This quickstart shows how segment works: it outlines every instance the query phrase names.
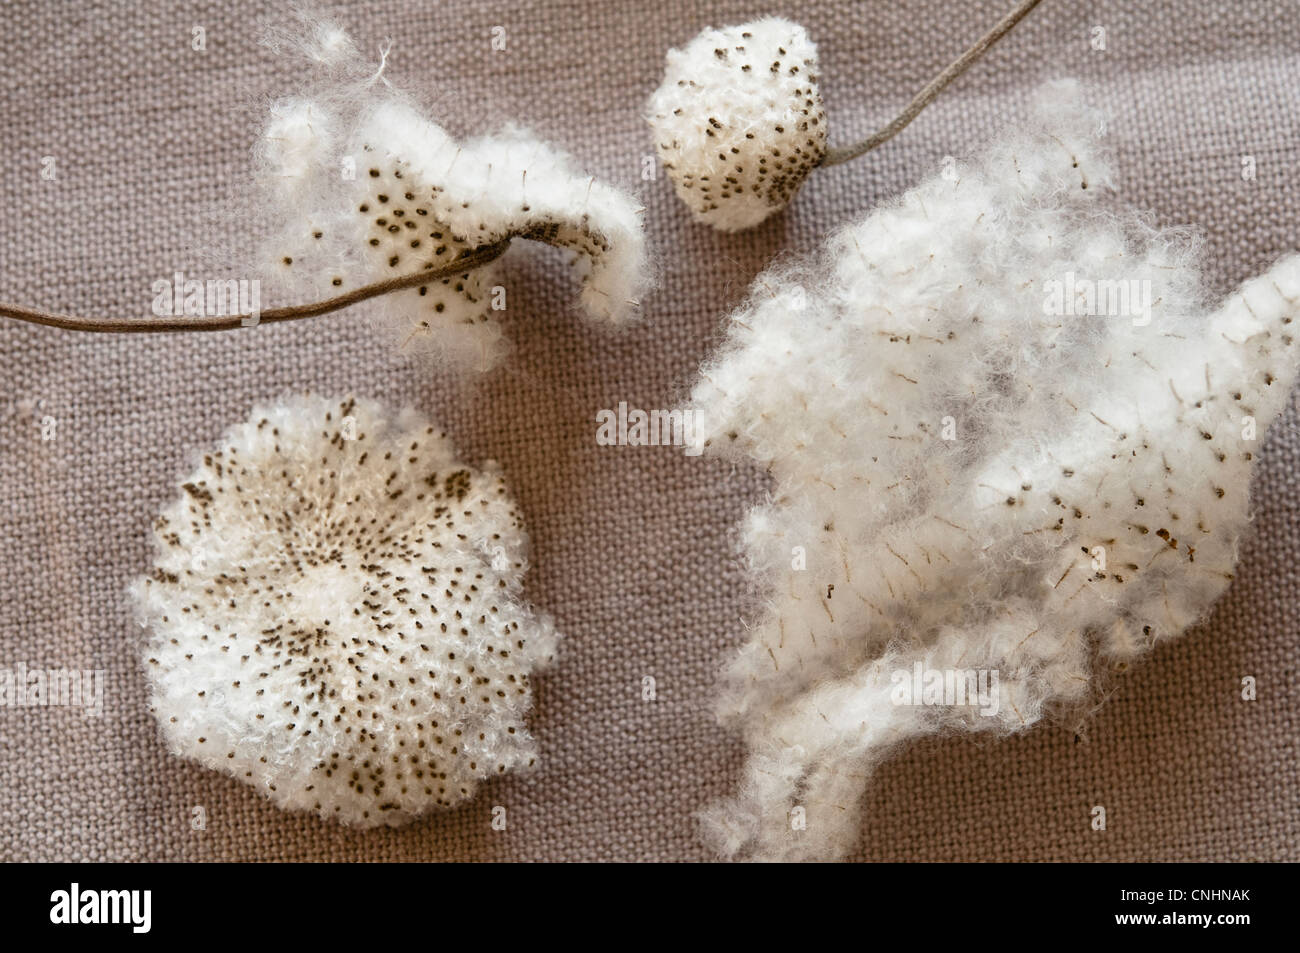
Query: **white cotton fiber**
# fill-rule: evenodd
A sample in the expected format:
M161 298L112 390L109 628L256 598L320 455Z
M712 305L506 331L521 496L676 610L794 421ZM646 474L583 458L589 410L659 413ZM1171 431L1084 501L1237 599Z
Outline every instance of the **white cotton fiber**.
M824 860L842 855L856 843L861 795L871 770L897 741L951 729L1003 732L1025 729L1049 711L1085 701L1095 678L1199 621L1231 582L1247 521L1250 474L1267 426L1284 405L1296 374L1295 319L1300 313L1300 257L1286 258L1213 309L1203 306L1194 242L1101 199L1111 175L1098 149L1104 124L1072 82L1041 90L1030 122L833 236L817 264L765 274L731 320L726 344L704 368L693 395L706 450L758 463L775 478L774 495L747 518L742 540L767 607L727 674L721 713L745 735L751 756L738 794L705 814L711 842L729 857ZM996 673L986 705L920 704L898 672Z

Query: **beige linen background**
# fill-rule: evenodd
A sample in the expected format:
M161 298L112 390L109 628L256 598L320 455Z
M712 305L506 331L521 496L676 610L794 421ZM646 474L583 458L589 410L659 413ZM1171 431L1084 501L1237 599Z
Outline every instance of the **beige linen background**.
M725 236L691 224L665 179L641 180L651 141L640 110L660 77L664 52L706 27L779 12L804 22L819 45L833 143L867 134L1011 4L1011 0L855 2L367 0L328 7L371 54L392 37L389 77L423 91L449 129L462 135L518 119L571 152L592 172L639 194L661 274L636 330L613 336L578 320L573 280L552 250L520 247L507 256L508 332L518 349L505 369L474 382L391 355L367 333L363 308L309 322L215 335L92 336L0 323L0 666L105 668L106 712L97 720L67 709L0 709L0 858L8 860L702 860L691 812L735 783L743 751L708 715L714 673L744 639L745 583L732 549L734 526L765 487L760 475L666 449L597 447L594 414L604 407L671 407L718 336L720 318L773 257L812 250L825 232L907 188L1023 111L1039 81L1072 74L1091 82L1111 116L1111 143L1124 196L1166 224L1195 223L1204 230L1212 289L1223 293L1300 242L1300 6L1293 0L1254 2L1049 0L897 140L858 162L817 173L786 214L745 235ZM566 633L558 665L540 680L533 725L544 756L535 774L490 782L470 804L397 830L357 831L274 809L249 787L167 755L151 720L123 586L149 562L148 527L190 458L262 399L301 388L412 404L442 420L469 460L500 459L529 518L536 552L527 588ZM1256 516L1235 583L1206 625L1156 652L1122 682L1082 739L1054 724L1005 742L945 738L913 747L885 767L870 790L858 860L1299 860L1300 429L1294 402L1268 437L1255 481ZM152 283L249 234L221 209L241 202L250 146L267 97L290 88L300 69L256 44L264 2L6 2L0 9L0 299L95 315L148 313ZM1242 676L1258 678L1258 701L1239 699ZM1092 806L1108 808L1108 831L1090 830ZM492 806L508 807L508 830L490 828ZM657 679L658 700L642 701L642 677ZM492 51L492 27L505 27L507 50ZM206 812L206 831L191 830L194 807ZM192 50L193 28L205 30L206 51ZM1257 177L1243 179L1242 156L1253 156ZM1105 29L1105 51L1092 48L1093 28ZM41 178L43 157L53 157L56 178Z

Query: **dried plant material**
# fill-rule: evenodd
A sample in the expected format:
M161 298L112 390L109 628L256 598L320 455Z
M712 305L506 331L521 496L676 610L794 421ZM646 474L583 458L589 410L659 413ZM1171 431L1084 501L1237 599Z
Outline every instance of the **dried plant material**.
M306 397L254 409L181 484L181 494L156 521L154 570L131 587L140 619L152 633L144 653L155 715L172 752L251 784L283 808L309 810L354 826L397 825L434 806L451 806L472 796L481 780L535 763L536 747L523 721L531 702L528 674L551 659L557 639L551 621L525 603L521 583L527 564L528 537L501 474L492 463L477 471L460 462L444 434L412 410L396 413L374 402Z
M786 206L826 151L826 118L818 85L816 48L802 27L784 19L768 17L739 26L705 30L682 49L668 52L665 78L649 102L648 116L660 158L678 193L697 220L728 232L752 227Z
M945 730L1020 731L1057 708L1086 704L1098 671L1120 666L1198 621L1230 584L1249 517L1249 480L1266 428L1284 406L1296 375L1295 321L1300 312L1300 256L1287 257L1214 308L1204 305L1195 245L1188 234L1154 229L1137 213L1098 201L1111 176L1098 150L1103 124L1071 82L1043 89L1029 124L1006 134L970 164L958 163L831 238L818 265L763 275L732 320L725 348L704 369L693 395L706 449L765 466L776 480L773 498L748 514L742 541L767 607L727 676L721 713L745 735L750 754L738 795L706 813L710 841L725 855L763 859L823 859L842 855L857 841L860 798L873 768L901 740ZM948 690L959 684L980 696L963 701Z
M257 150L266 208L286 224L262 250L258 269L272 287L296 296L329 297L372 282L448 265L461 253L514 236L539 240L570 251L582 281L581 304L588 317L613 326L631 319L649 276L638 205L630 195L575 170L569 157L518 128L460 142L422 115L409 99L367 68L332 31L320 29L307 49L329 70L308 94L276 100ZM498 363L508 347L495 316L508 306L497 263L386 296L379 306L379 326L403 350L436 355L456 365L485 371Z

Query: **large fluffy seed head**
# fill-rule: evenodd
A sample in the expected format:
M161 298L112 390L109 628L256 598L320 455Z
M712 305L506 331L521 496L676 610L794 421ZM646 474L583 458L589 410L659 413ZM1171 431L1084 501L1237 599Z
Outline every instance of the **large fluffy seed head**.
M294 296L331 297L373 282L446 266L462 253L513 235L543 241L570 251L582 282L581 303L586 314L600 323L619 324L632 318L649 274L637 202L625 193L576 170L568 156L518 129L458 142L387 85L340 75L336 68L307 95L275 101L257 151L265 209L285 224L262 248L256 268L271 291ZM497 319L510 304L498 262L379 298L373 305L380 330L402 350L439 356L454 365L487 371L509 350Z
M693 392L703 443L712 451L753 460L775 477L772 501L753 510L743 528L743 542L768 608L728 675L723 708L746 735L752 758L739 796L708 813L713 842L726 853L767 858L826 858L852 848L864 776L901 739L944 729L1017 731L1056 707L1090 705L1089 684L1202 618L1233 578L1239 542L1247 524L1249 479L1267 426L1285 404L1297 371L1296 318L1300 316L1300 255L1286 258L1213 309L1203 303L1195 242L1101 198L1111 180L1099 147L1103 122L1068 82L1044 89L1029 123L833 236L816 266L765 275L731 322L728 340ZM997 672L992 711L897 703L894 676L919 664L925 672ZM806 809L807 830L792 832L788 811Z
M781 18L765 18L739 26L704 30L683 49L669 51L664 80L649 102L648 115L659 156L678 193L697 219L727 232L752 227L786 206L826 151L827 124L817 80L816 49L801 26Z
M154 570L131 587L141 621L151 632L144 654L155 714L171 751L252 785L279 805L362 826L402 823L433 806L450 806L472 796L480 780L533 763L537 752L523 720L530 703L529 672L552 658L556 637L550 620L533 612L522 597L528 539L502 476L493 466L478 471L461 463L443 433L411 410L398 413L374 402L307 397L255 409L180 483L180 495L156 520Z

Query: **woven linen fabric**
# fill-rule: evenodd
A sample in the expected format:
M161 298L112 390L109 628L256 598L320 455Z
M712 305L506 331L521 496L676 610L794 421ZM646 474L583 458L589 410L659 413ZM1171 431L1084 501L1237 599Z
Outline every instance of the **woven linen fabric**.
M391 37L388 76L431 101L436 119L461 136L517 120L573 153L590 172L640 195L659 274L638 328L612 335L578 319L573 279L555 251L521 242L506 258L506 331L518 347L504 369L475 381L392 354L366 329L366 306L309 321L213 335L90 335L0 321L0 667L104 669L103 717L68 708L0 708L0 860L384 860L703 861L692 812L735 785L744 751L710 714L715 673L743 641L752 598L734 548L737 521L767 487L761 474L663 447L599 447L594 436L599 409L680 407L684 389L718 337L721 318L773 258L812 251L827 232L914 184L1027 110L1030 92L1048 77L1079 76L1105 107L1121 195L1162 222L1203 228L1212 291L1222 294L1300 243L1300 5L1296 1L1048 0L896 139L856 162L815 172L790 209L752 231L728 236L692 224L665 177L642 178L653 146L641 113L670 49L701 30L774 12L801 21L818 44L833 146L882 126L926 81L1009 9L1012 0L817 2L362 0L325 6L373 59ZM468 461L501 460L535 541L526 591L565 634L555 666L538 679L533 726L543 757L536 773L490 781L469 804L395 830L359 831L276 809L249 786L168 755L152 717L125 585L150 564L149 526L191 460L260 400L303 389L411 404L440 421ZM1011 741L955 736L916 744L884 766L869 790L858 860L1300 860L1300 678L1300 423L1295 399L1266 439L1254 486L1256 516L1236 580L1207 623L1146 657L1117 687L1083 734L1048 722ZM211 249L247 243L253 226L222 210L246 206L250 148L269 97L293 89L301 66L257 44L268 6L254 1L53 3L11 0L1 8L0 299L72 314L148 315L154 281L197 267ZM1242 677L1257 679L1257 700L1241 699ZM1106 831L1092 829L1093 807L1106 807ZM506 807L506 830L492 826L494 806Z

